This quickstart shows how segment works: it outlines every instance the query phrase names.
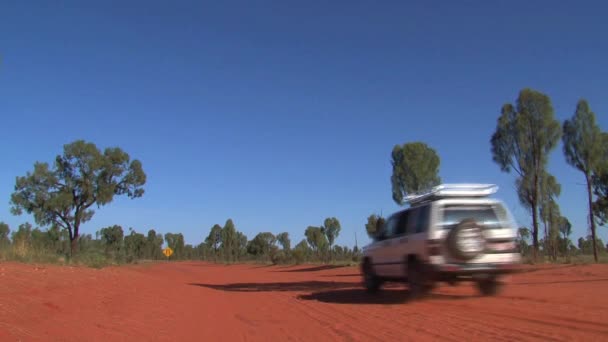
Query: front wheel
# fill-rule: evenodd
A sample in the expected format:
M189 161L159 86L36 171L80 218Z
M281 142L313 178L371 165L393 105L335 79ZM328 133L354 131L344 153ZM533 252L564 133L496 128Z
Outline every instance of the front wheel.
M380 288L381 284L381 280L376 276L369 261L365 260L362 266L363 280L364 285L368 293L373 293L377 292Z
M422 264L416 261L410 261L407 265L407 281L409 289L409 298L413 300L421 298L425 296L433 290L436 284L429 279L429 274L423 270Z

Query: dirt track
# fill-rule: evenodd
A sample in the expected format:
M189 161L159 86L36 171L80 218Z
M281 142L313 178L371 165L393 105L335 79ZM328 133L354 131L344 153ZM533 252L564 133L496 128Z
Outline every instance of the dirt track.
M576 266L553 266L512 276L502 295L494 298L480 298L471 284L463 284L456 287L442 286L427 300L414 303L405 303L406 287L395 283L378 295L367 295L359 285L360 277L356 268L333 268L313 266L275 267L246 265L224 266L200 263L176 263L96 269L0 263L0 341L149 341L153 340L178 341L287 341L292 340L315 341L356 340L372 341L423 340L453 340L460 341L483 340L551 340L574 341L608 340L608 267L604 265Z

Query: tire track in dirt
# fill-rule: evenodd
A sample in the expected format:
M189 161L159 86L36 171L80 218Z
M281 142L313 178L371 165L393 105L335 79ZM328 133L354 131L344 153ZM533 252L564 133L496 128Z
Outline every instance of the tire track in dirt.
M552 267L513 275L511 284L506 286L504 294L494 297L480 297L472 285L440 286L424 301L406 302L406 286L388 283L378 295L364 293L357 268L337 268L313 266L279 266L225 265L191 262L172 262L96 270L51 266L36 269L29 265L1 264L3 287L0 291L0 339L31 341L109 341L136 340L159 341L175 340L186 341L214 340L255 341L279 340L290 341L372 341L403 340L425 341L440 340L474 341L541 340L545 341L608 340L608 298L603 295L608 272L608 265Z

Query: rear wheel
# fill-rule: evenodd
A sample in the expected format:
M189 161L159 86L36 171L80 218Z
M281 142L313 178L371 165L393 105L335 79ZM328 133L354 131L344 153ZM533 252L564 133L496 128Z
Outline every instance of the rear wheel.
M363 280L364 286L369 293L373 293L377 292L380 288L382 282L381 281L374 272L369 260L365 260L362 266Z
M502 287L502 285L495 276L492 276L487 278L478 280L477 282L477 286L481 294L485 296L492 296L497 295L500 291Z

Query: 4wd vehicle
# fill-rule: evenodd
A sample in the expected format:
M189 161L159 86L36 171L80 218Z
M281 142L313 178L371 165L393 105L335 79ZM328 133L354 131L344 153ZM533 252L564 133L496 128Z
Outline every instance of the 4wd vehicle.
M379 227L374 241L363 249L363 257L361 267L365 286L369 292L376 292L385 281L406 281L409 287L410 297L415 298L430 292L438 282L446 282L452 285L463 280L475 281L482 295L495 295L501 284L499 277L514 270L514 266L519 264L521 258L516 246L517 229L516 224L503 202L489 197L499 189L495 184L443 184L424 194L408 196L410 207L393 214Z

